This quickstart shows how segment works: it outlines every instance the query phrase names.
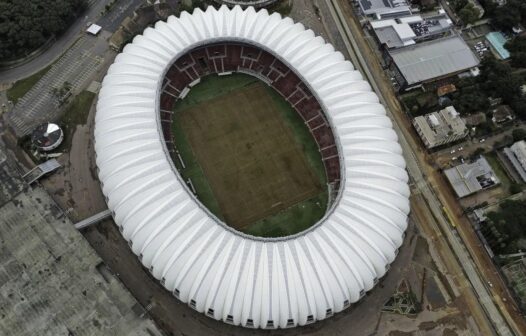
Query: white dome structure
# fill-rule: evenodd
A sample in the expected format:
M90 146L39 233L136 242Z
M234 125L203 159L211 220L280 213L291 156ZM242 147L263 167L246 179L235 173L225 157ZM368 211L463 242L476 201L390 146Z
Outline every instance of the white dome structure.
M401 146L383 107L369 85L345 58L329 44L302 25L263 10L257 12L251 7L245 10L223 6L218 10L210 7L204 12L198 9L191 14L183 12L180 18L169 17L167 22L158 22L127 45L109 69L101 88L97 107L95 137L96 158L102 189L115 221L134 252L157 279L180 300L212 318L236 325L257 328L284 328L307 324L326 318L358 301L387 271L403 241L409 210L409 187ZM174 62L194 48L219 42L237 42L257 47L271 54L293 71L316 97L332 130L337 147L341 178L338 196L323 218L311 228L292 236L277 238L252 237L234 230L213 216L193 195L179 175L166 145L160 118L164 78Z

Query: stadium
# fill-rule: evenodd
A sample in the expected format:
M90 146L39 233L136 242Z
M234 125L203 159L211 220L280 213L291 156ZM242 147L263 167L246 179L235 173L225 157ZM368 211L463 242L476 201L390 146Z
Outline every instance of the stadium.
M388 270L402 244L409 211L408 178L401 149L390 121L370 86L344 57L320 37L288 18L249 7L245 10L223 6L217 10L211 7L204 12L197 10L157 23L127 45L110 68L102 84L97 107L95 134L96 159L101 186L116 224L141 262L164 287L192 308L214 319L243 327L272 329L294 327L325 319L359 301ZM205 77L215 74L227 77L235 73L242 73L256 78L270 87L286 100L303 120L319 150L331 196L323 217L307 229L287 236L263 237L243 233L222 220L201 203L176 167L174 154L177 150L173 140L174 105L192 92Z

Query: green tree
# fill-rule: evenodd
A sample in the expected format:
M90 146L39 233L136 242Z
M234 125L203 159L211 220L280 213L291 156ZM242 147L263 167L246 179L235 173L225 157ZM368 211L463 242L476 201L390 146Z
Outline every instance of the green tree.
M458 11L458 15L459 17L465 25L471 24L475 22L476 22L479 17L480 13L478 9L471 3L467 3L462 9Z
M87 5L86 0L34 0L30 1L12 0L0 0L0 61L11 60L24 56L28 54L39 47L51 37L59 34L65 31L70 24L86 9Z
M519 128L512 131L512 133L513 141L515 142L526 139L526 130L522 129Z

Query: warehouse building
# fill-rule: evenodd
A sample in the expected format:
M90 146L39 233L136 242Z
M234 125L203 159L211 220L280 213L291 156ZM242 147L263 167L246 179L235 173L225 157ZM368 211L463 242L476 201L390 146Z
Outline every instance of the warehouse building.
M452 105L445 108L445 109L422 116L417 117L413 119L413 125L427 148L429 149L462 139L467 136L468 130L464 122L460 117L458 113Z
M478 66L480 62L470 48L460 36L454 35L438 39L428 41L403 48L393 49L388 51L388 61L390 70L394 73L396 79L403 90L414 88L429 83L468 71Z
M446 170L444 172L447 178L454 190L458 198L462 198L482 190L490 188L499 184L500 181L486 159L482 155L479 159L471 163L465 163Z

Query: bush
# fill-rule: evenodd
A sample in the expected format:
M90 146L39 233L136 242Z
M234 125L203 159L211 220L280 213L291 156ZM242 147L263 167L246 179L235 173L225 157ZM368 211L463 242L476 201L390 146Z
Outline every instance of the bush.
M511 185L510 183L509 191L512 195L515 194L522 192L522 188L520 184L516 183L512 183Z
M526 130L522 129L514 129L512 133L513 141L515 142L526 139Z

